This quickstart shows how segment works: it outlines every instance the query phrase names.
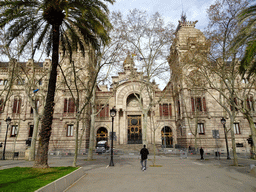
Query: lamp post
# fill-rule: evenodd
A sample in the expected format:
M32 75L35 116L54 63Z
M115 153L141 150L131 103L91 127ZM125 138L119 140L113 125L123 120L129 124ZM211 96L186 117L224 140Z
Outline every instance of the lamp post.
M109 166L114 166L113 157L113 130L114 122L114 118L116 115L116 109L113 107L110 111L110 115L112 118L112 128L111 143L111 158Z
M7 138L8 128L12 119L9 117L6 119L7 127L5 139L3 153L2 160L5 160L5 156L6 142Z
M229 151L227 138L226 129L225 125L226 121L224 117L222 117L221 122L223 125L225 137L226 144L227 154L227 159L231 159L229 155Z

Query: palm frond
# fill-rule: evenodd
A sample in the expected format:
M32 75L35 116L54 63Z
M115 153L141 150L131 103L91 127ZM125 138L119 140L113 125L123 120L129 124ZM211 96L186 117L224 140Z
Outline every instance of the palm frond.
M46 37L44 36L46 36L49 29L49 24L46 24L44 27L44 28L40 34L37 35L39 36L35 44L32 54L32 59L34 55L36 50L39 49L40 49L40 47L43 41Z

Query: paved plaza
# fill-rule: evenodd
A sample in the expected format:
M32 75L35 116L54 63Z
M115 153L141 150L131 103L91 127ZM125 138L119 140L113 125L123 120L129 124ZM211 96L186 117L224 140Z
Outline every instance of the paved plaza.
M110 161L109 154L98 155L94 155L95 160L91 161L86 161L84 156L79 156L77 164L85 169L85 175L66 190L68 192L77 192L81 191L96 192L106 192L110 191L114 192L147 191L157 192L164 191L190 191L205 192L209 191L228 192L245 192L256 191L256 176L249 173L250 169L250 164L256 164L256 161L247 159L239 159L239 164L242 166L236 167L231 166L232 162L223 157L219 160L217 160L213 157L208 157L203 161L199 160L199 156L194 155L183 159L178 156L166 155L162 155L156 156L156 164L163 167L151 167L153 156L149 155L149 160L147 165L148 169L144 173L141 169L139 155L135 154L119 155L114 155L114 167L108 167ZM33 162L22 160L8 160L4 161L0 161L0 169L8 168L18 166L24 167L29 166L33 166ZM68 166L72 165L73 157L63 157L49 156L49 166Z
M115 167L108 167L109 159L105 160L101 159L102 163L96 164L89 163L88 167L85 166L87 174L67 190L69 192L90 191L98 192L107 191L105 192L111 191L115 192L146 191L158 192L163 191L177 191L205 192L209 191L228 192L242 192L256 191L256 177L243 173L231 168L226 165L221 163L217 160L211 160L201 161L194 158L185 159L181 159L178 157L160 157L158 156L156 161L157 165L162 165L162 167L149 167L144 173L140 168L140 160L135 157L133 158L121 157L115 160ZM148 165L152 165L152 161L148 161Z

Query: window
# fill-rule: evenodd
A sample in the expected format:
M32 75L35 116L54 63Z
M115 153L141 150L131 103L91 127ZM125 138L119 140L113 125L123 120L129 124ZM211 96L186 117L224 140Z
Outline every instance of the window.
M0 79L0 85L6 85L8 81L7 79Z
M198 97L196 99L195 105L196 103L196 110L198 111L202 111L202 104L201 99L202 98Z
M243 144L244 143L236 143L236 147L244 147Z
M4 99L0 99L0 113L3 113L4 107Z
M14 100L13 109L13 113L15 113L19 114L20 113L21 103L21 99L19 98L20 99L16 98Z
M159 104L159 107L160 117L167 117L167 118L172 116L172 108L171 104Z
M107 104L104 108L104 105L100 104L102 105L97 105L97 112L100 111L100 113L98 113L97 117L102 118L108 118L109 116L109 105Z
M11 135L9 136L13 137L16 137L18 129L18 125L12 125L11 130Z
M253 98L254 97L250 96L247 98L246 104L247 102L247 109L250 111L254 111Z
M33 135L33 133L34 125L30 125L29 128L29 136L27 137L32 137Z
M179 99L177 105L178 103L178 116L182 115L181 114L180 103Z
M67 125L67 135L65 136L70 137L74 136L73 135L73 131L74 129L73 125Z
M234 133L237 134L241 134L240 129L239 123L234 123Z
M198 123L198 134L200 135L204 135L205 133L204 127L204 123Z
M25 79L18 79L17 81L17 85L24 85L25 83Z
M70 98L69 99L65 98L64 101L64 113L74 113L75 111L75 104L74 99Z
M192 113L195 113L195 111L200 112L207 112L206 103L205 97L191 97L191 103L192 109Z
M242 81L242 83L247 84L249 82L247 78L243 78Z

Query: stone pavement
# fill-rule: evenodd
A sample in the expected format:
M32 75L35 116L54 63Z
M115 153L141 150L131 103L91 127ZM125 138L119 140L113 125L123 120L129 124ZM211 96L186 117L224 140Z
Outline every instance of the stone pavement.
M69 187L66 191L70 192L75 191L77 192L82 191L106 192L111 191L165 191L195 191L204 192L211 191L238 192L243 191L245 192L256 191L256 176L249 173L250 169L249 164L256 164L256 161L247 159L239 159L239 164L242 166L237 167L229 166L232 164L232 160L226 160L223 156L220 160L216 160L213 156L206 157L205 161L199 160L199 155L188 156L188 159L182 159L178 156L167 154L160 155L156 157L156 165L162 165L162 167L151 167L153 156L149 156L149 160L147 165L148 169L144 172L140 170L140 162L139 155L135 153L136 154L118 155L114 155L114 167L108 167L110 161L109 154L98 155L94 155L95 161L86 161L84 156L79 156L77 164L84 168L86 175ZM69 156L63 157L49 156L49 165L53 167L56 166L72 166L73 157ZM6 160L4 161L0 161L0 169L10 168L15 166L26 167L33 166L33 162L22 160Z
M228 164L232 164L232 161L228 161L224 159L216 160L213 158L203 161L198 160L198 156L193 156L186 159L181 159L176 156L157 156L156 161L156 165L162 165L162 167L149 167L145 172L141 171L139 156L138 155L130 156L126 156L116 156L114 159L115 167L109 167L109 158L103 156L94 161L79 162L86 170L86 175L66 190L68 192L90 191L97 192L106 192L111 191L115 192L142 191L175 191L179 192L182 191L200 191L205 192L209 191L236 192L246 191L244 192L256 191L256 177L249 174L249 167L242 166L248 170L243 173L238 171ZM148 160L148 165L152 165L152 160ZM149 159L153 158L151 155Z

